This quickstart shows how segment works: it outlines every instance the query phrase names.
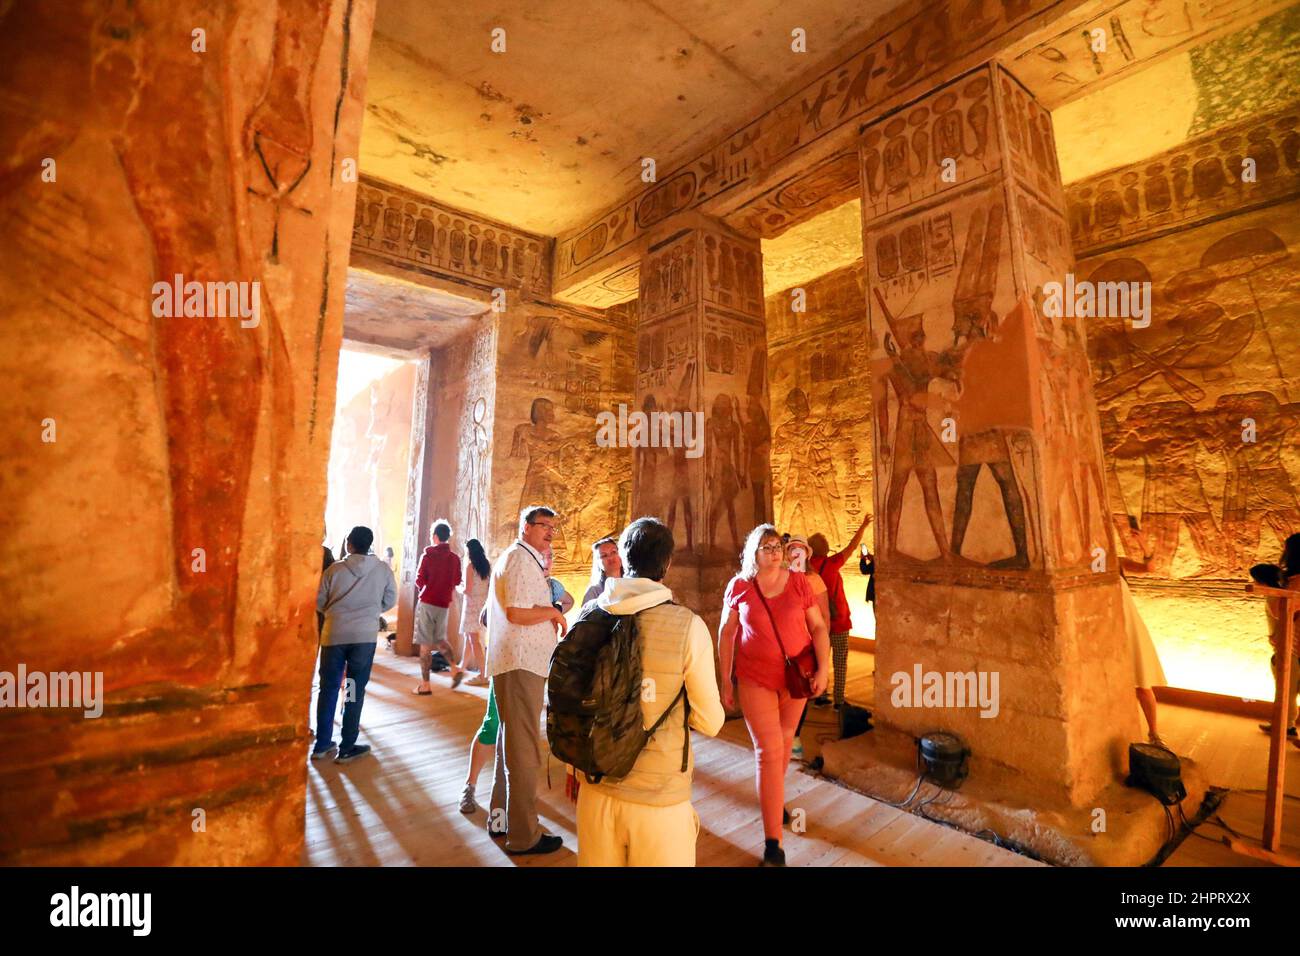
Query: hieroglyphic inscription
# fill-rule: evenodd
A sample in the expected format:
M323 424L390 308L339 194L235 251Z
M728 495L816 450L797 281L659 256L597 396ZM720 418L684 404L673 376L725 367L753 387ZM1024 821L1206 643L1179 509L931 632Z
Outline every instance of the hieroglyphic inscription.
M1083 255L1182 228L1227 213L1239 212L1300 194L1300 102L1287 109L1217 129L1191 139L1176 148L1131 166L1107 171L1069 185L1067 192L1073 246ZM1246 158L1254 160L1253 182L1243 179Z
M862 141L862 174L865 217L874 218L965 183L1000 166L1001 153L993 124L993 102L990 71L984 68L950 84L922 102L868 126Z
M362 177L355 206L352 250L374 254L392 263L471 282L475 285L516 289L528 297L543 299L550 295L550 240L446 206L426 196L367 177Z
M1141 69L1160 56L1235 30L1287 6L1290 0L1094 0L1063 20L1048 37L1035 37L1028 49L1009 51L1004 59L1009 68L1046 108L1052 109L1113 80Z
M1060 5L1058 0L942 0L917 4L911 17L725 140L675 171L649 190L618 204L591 224L559 237L555 263L557 285L639 237L645 229L680 210L699 208L740 188L830 133L852 130L852 124L870 111L920 93L935 76L1049 8ZM824 171L830 183L847 180L844 167ZM801 198L796 194L779 201L778 208L791 209ZM760 219L775 212L754 210ZM814 194L828 187L813 185Z

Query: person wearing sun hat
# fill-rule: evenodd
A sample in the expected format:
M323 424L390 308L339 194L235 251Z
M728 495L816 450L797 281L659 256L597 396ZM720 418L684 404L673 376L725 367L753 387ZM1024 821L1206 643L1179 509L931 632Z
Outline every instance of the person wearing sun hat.
M820 609L824 620L829 626L830 618L828 588L822 578L808 567L808 561L812 554L811 548L806 538L801 535L792 535L785 541L785 552L790 570L804 574Z

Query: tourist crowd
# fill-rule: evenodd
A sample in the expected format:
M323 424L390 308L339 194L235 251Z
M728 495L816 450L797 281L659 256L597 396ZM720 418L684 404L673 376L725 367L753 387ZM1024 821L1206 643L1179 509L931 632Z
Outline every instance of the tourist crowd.
M756 790L765 839L760 865L785 866L783 834L790 817L784 806L784 782L808 702L843 708L852 618L840 569L857 551L860 573L869 576L867 601L874 601L875 558L860 542L871 519L867 515L844 550L832 553L825 535L784 536L770 523L753 528L744 542L738 571L723 591L717 653L704 620L675 601L664 581L677 550L671 529L653 517L638 518L616 538L601 538L591 546L591 576L575 629L594 621L634 621L642 681L655 692L640 695L643 727L652 728L629 771L616 777L571 771L567 788L576 795L579 866L694 866L699 821L690 800L693 771L688 730L716 736L729 710L739 707L753 744ZM421 680L412 693L428 696L435 653L445 660L453 686L487 686L485 715L472 740L459 811L478 814L477 783L490 756L495 763L485 831L512 855L548 854L562 848L562 838L543 830L536 805L542 761L542 718L557 642L566 638L573 599L551 573L558 514L538 504L520 512L517 537L492 564L479 540L468 540L463 561L450 545L454 530L445 519L435 522L417 571L414 640L420 651ZM345 558L333 564L327 548L317 605L322 618L316 740L311 757L345 763L370 751L356 739L382 613L395 606L396 590L391 563L370 554L371 530L357 526L347 538ZM1152 742L1158 744L1154 687L1164 684L1163 670L1124 577L1150 563L1125 558L1121 572L1125 626L1134 659L1137 691ZM1251 569L1257 580L1276 587L1300 586L1300 535L1289 537L1280 564ZM458 657L447 634L455 592L462 595L459 630L462 650ZM341 744L331 740L339 690L344 694ZM1299 660L1292 669L1290 733L1294 738ZM1273 600L1269 602L1270 630L1279 632Z

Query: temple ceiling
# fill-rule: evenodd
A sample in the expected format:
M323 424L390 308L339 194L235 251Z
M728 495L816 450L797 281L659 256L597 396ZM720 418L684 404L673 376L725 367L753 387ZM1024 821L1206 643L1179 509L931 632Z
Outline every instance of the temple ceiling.
M847 5L815 0L697 0L689 3L646 0L568 0L563 3L482 5L445 0L384 0L378 5L368 78L360 166L368 173L460 208L550 236L578 225L638 188L642 157L654 157L661 175L740 127L791 91L801 80L831 65L846 44L852 46L897 0L863 0ZM806 30L807 53L791 50L793 29ZM505 29L505 53L491 52L493 28Z

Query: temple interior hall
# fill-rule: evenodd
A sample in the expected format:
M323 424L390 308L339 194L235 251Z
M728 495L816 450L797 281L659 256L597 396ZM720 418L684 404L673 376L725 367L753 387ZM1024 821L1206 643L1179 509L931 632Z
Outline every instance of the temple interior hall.
M610 594L599 543L649 515L673 536L664 587L708 629L716 687L730 691L730 613L742 661L758 619L729 601L777 538L781 579L799 542L829 597L799 639L835 659L785 750L783 863L790 866L1265 867L1300 864L1300 748L1294 732L1300 609L1300 3L1287 0L583 0L486 4L428 0L63 0L0 6L0 468L0 603L17 613L0 632L0 864L11 866L577 866L581 781L548 744L548 711L537 711L536 815L562 849L521 853L490 836L495 748L484 744L485 709L511 728L545 677L507 684L491 659L523 625L507 612L507 555L533 555L531 508L546 506L546 580L572 629L591 586ZM698 867L770 864L744 684L715 732L689 736ZM375 655L326 667L347 565L391 575L393 599L367 613ZM427 571L444 522L459 588L431 604L446 579ZM470 598L471 539L494 567L485 599ZM339 700L327 760L318 751L322 685ZM485 760L471 804L463 803L471 753ZM344 718L362 673L359 733Z

